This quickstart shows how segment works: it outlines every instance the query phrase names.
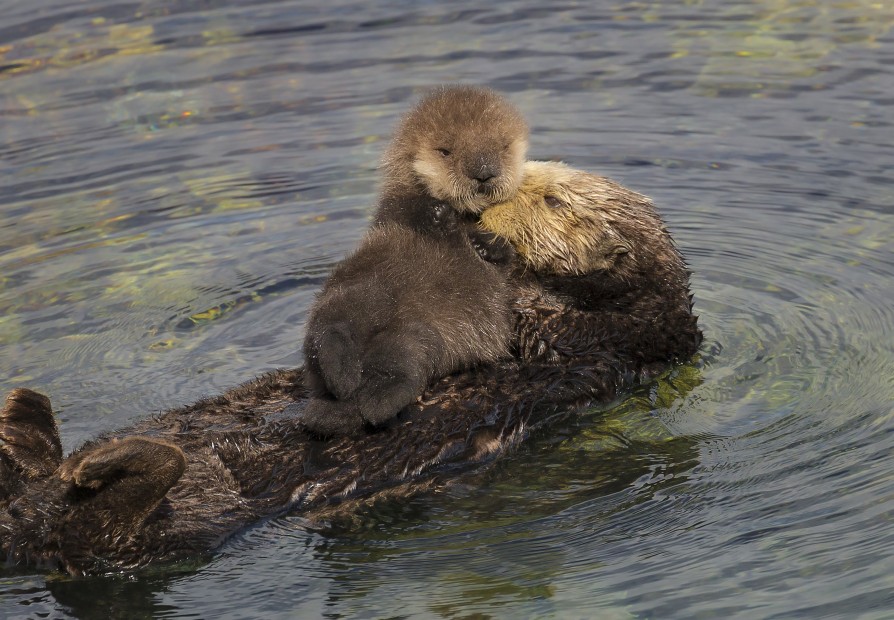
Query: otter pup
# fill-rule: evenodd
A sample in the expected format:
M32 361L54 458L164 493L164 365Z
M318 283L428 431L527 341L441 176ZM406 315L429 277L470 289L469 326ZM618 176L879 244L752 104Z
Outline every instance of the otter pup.
M613 400L619 388L695 353L701 339L688 290L688 272L649 200L609 181L555 164L526 164L525 181L515 199L485 212L484 224L517 243L521 265L510 280L515 333L514 357L441 378L428 387L400 420L377 433L320 442L306 431L303 414L311 399L304 368L271 372L218 396L167 412L106 437L88 443L59 464L58 438L47 398L26 389L15 390L0 413L0 437L5 443L0 461L13 485L0 503L0 552L11 565L33 565L79 574L129 570L152 563L200 557L220 547L229 536L260 519L287 512L315 520L382 497L405 497L433 488L506 452L533 431L574 415L581 406Z
M477 86L440 87L422 99L401 122L384 157L384 183L373 227L356 252L336 267L310 311L304 345L305 361L313 397L305 411L306 425L323 436L355 433L366 424L381 425L419 396L431 380L478 363L494 361L507 354L511 330L506 264L512 259L511 246L489 233L462 221L461 213L476 214L488 205L510 199L518 187L527 144L527 125L518 111L497 93Z

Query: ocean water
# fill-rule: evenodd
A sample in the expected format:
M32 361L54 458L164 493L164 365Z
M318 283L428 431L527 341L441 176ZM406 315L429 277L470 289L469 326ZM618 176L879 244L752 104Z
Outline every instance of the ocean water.
M894 337L894 72L894 4L872 0L496 3L240 1L0 1L0 391L25 384L52 397L67 451L100 432L225 389L269 369L298 365L306 311L329 269L355 245L369 222L377 190L379 157L398 116L429 86L452 81L488 85L506 94L530 119L532 158L557 159L608 176L654 198L693 271L693 291L707 340L697 358L660 380L524 444L486 473L445 491L367 510L325 530L309 530L298 516L257 525L196 566L81 579L29 571L0 572L0 616L11 618L295 618L506 618L894 618Z

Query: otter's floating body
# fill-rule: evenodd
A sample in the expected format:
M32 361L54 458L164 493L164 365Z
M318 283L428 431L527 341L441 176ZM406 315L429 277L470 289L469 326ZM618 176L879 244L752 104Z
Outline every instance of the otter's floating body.
M91 442L63 461L49 400L27 389L14 390L0 415L0 550L12 565L33 565L82 574L132 569L153 562L197 557L217 549L227 537L259 519L287 512L303 514L312 519L381 497L403 497L442 483L458 473L480 466L518 443L531 431L574 413L577 407L613 399L618 389L692 355L701 341L688 290L688 271L648 200L605 179L548 164L528 164L520 198L485 213L484 225L512 240L536 271L520 266L511 280L515 357L437 380L384 429L354 438L314 439L301 420L308 400L304 369L273 372L216 397L171 411L108 437ZM531 229L535 222L583 243L551 247L552 234L537 236ZM512 215L516 209L538 214L535 218Z

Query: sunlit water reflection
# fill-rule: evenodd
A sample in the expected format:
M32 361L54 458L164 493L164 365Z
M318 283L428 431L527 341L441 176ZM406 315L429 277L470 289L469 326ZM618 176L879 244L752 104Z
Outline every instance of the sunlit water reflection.
M329 268L355 244L366 226L376 190L378 156L395 120L422 87L445 81L485 82L510 96L532 122L532 156L557 159L611 176L655 199L694 271L693 285L707 341L698 360L615 404L536 437L485 474L463 479L442 493L369 509L321 531L308 531L299 517L281 519L250 529L209 560L175 570L83 580L8 572L0 589L3 616L335 617L517 615L521 617L884 617L894 614L894 488L889 459L894 444L894 375L892 371L894 184L891 122L894 6L865 0L833 4L783 0L547 6L530 2L368 5L347 0L312 7L300 2L3 2L0 11L0 389L29 385L53 397L67 450L103 430L228 387L270 368L297 365L305 312Z

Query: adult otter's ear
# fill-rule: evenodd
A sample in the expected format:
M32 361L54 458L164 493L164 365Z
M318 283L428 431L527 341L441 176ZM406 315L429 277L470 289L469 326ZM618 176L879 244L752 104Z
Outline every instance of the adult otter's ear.
M610 255L618 256L628 254L632 249L629 244L625 243L619 243L611 249Z
M590 272L605 271L615 268L620 260L632 252L632 246L627 242L614 238L603 243L593 252L591 261L586 270Z
M611 245L610 245L605 255L605 263L610 268L615 268L618 266L618 262L631 253L632 249L631 245L623 241L617 241Z

